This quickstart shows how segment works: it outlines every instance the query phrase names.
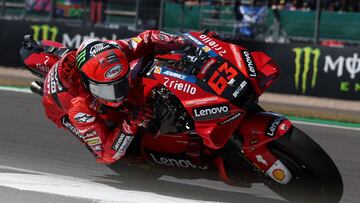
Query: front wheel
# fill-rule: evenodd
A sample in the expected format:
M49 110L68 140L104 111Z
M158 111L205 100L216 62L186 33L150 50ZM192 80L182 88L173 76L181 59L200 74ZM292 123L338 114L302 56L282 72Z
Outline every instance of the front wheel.
M284 185L279 184L269 179L265 181L265 184L274 191L286 199L295 202L339 202L343 193L343 184L341 176L335 164L324 150L308 136L297 128L293 127L287 134L268 145L269 149L279 158L292 173L293 178L288 184Z

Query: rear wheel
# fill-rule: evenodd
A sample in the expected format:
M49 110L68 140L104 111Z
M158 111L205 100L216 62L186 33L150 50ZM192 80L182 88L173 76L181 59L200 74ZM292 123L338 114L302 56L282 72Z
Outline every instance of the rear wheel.
M274 191L283 197L293 202L336 202L340 201L343 191L343 184L341 176L335 164L323 149L309 137L305 133L294 127L293 127L287 134L268 145L269 149L275 154L292 173L293 177L289 184L282 185L269 179L265 180L265 184Z

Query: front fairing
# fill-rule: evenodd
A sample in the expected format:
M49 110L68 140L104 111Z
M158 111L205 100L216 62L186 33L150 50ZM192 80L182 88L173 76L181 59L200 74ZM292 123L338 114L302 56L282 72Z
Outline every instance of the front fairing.
M159 85L165 87L179 99L184 108L191 117L193 119L196 133L203 138L205 145L213 149L219 149L224 145L232 134L236 127L240 123L241 117L246 113L241 109L226 99L219 96L210 91L204 82L197 77L174 71L155 62L144 81L145 87L145 93L151 91L151 89Z
M210 148L215 149L219 149L224 146L244 117L247 111L242 108L247 104L252 102L264 90L259 87L259 78L261 70L255 69L250 69L244 61L244 55L248 57L249 62L255 64L255 61L244 48L196 33L188 33L184 35L195 44L194 45L201 49L202 55L198 56L202 61L195 61L193 65L193 70L183 72L179 71L179 66L174 69L168 67L167 64L156 60L144 80L145 88L145 93L147 96L153 87L162 86L166 88L180 100L183 106L194 121L195 130L203 139L205 144Z

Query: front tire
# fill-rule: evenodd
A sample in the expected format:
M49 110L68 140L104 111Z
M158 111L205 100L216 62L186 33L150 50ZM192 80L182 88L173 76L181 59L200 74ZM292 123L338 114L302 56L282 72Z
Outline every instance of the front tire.
M339 202L343 193L343 184L341 176L335 164L324 150L308 136L306 134L295 127L292 127L287 134L268 145L269 149L286 165L293 175L293 179L288 184L284 185L279 184L269 179L265 181L265 184L274 191L286 199L295 202L319 202L323 203L335 202Z

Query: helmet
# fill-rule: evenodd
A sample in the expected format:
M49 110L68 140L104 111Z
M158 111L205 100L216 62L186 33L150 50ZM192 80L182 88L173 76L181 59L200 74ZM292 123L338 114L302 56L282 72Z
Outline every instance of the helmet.
M115 44L94 40L87 40L81 44L76 54L76 64L81 74L82 81L87 89L102 103L108 106L114 107L118 107L123 101L128 94L129 86L129 81L128 77L129 73L129 64L124 54L117 44Z

